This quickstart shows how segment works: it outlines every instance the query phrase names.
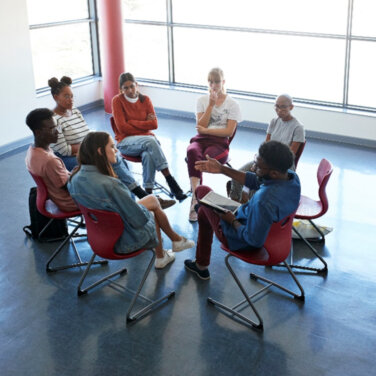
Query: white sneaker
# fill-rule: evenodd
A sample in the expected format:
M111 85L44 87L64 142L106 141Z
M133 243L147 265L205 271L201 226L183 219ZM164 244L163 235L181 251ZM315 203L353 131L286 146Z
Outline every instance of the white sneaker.
M163 258L156 258L155 261L155 268L157 269L161 269L163 268L175 260L175 253L171 250L164 250L164 254Z
M191 248L195 246L195 242L184 237L182 237L182 240L178 241L173 241L172 243L172 247L174 252L178 252Z

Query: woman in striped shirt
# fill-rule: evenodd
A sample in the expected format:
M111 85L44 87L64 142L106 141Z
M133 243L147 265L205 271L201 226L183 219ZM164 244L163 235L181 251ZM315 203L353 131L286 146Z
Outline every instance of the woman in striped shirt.
M72 83L72 78L65 76L63 76L60 81L55 77L48 80L48 84L51 88L51 93L56 103L56 106L53 111L55 112L54 119L56 120L59 131L58 140L56 144L51 145L52 148L56 155L61 158L69 171L71 171L77 164L76 156L80 145L82 141L89 131L89 128L81 113L77 108L73 107L73 94L70 86Z

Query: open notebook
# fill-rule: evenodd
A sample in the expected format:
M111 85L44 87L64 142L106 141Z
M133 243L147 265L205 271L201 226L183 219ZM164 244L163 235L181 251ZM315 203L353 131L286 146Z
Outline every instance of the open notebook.
M238 209L241 205L240 203L223 196L216 193L212 191L211 191L206 195L200 200L199 199L200 204L210 207L219 211L224 212L231 211L234 215Z

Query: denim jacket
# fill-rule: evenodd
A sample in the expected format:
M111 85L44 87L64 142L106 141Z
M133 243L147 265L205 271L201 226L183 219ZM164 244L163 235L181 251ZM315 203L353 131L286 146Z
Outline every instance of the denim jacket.
M274 222L278 222L290 214L295 212L299 204L300 196L300 182L297 174L288 169L288 180L259 180L255 173L247 172L246 177L245 186L251 189L256 189L255 193L249 202L242 205L237 212L236 217L242 225L235 229L225 221L221 220L221 225L230 249L235 250L252 247L258 248L262 247L265 242L271 226Z
M80 171L74 175L72 179L68 184L68 189L73 199L80 204L88 208L117 212L122 218L124 225L124 231L115 246L115 252L120 253L128 253L141 248L144 246L153 247L158 243L153 215L142 205L135 202L132 198L131 193L127 187L118 179L100 173L96 167L92 165L82 165Z

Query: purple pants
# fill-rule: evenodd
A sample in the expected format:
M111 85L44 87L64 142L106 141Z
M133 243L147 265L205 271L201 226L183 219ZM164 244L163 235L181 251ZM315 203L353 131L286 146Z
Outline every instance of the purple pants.
M198 232L198 236L196 252L196 262L201 266L209 266L210 262L212 244L213 240L213 234L215 233L219 241L228 247L227 241L223 233L220 223L220 219L218 215L211 209L204 206L200 206L198 212L198 223L199 227ZM212 190L210 187L202 185L202 186L197 187L195 193L198 200L204 197L208 192Z
M222 164L226 162L228 157L228 153L224 153L229 150L229 141L228 137L222 137L206 135L197 135L190 140L190 144L187 149L187 157L188 169L189 177L196 177L202 179L202 172L195 169L195 162L201 160L205 160L207 153L210 157L214 158L223 153L224 154L223 158L217 159Z

